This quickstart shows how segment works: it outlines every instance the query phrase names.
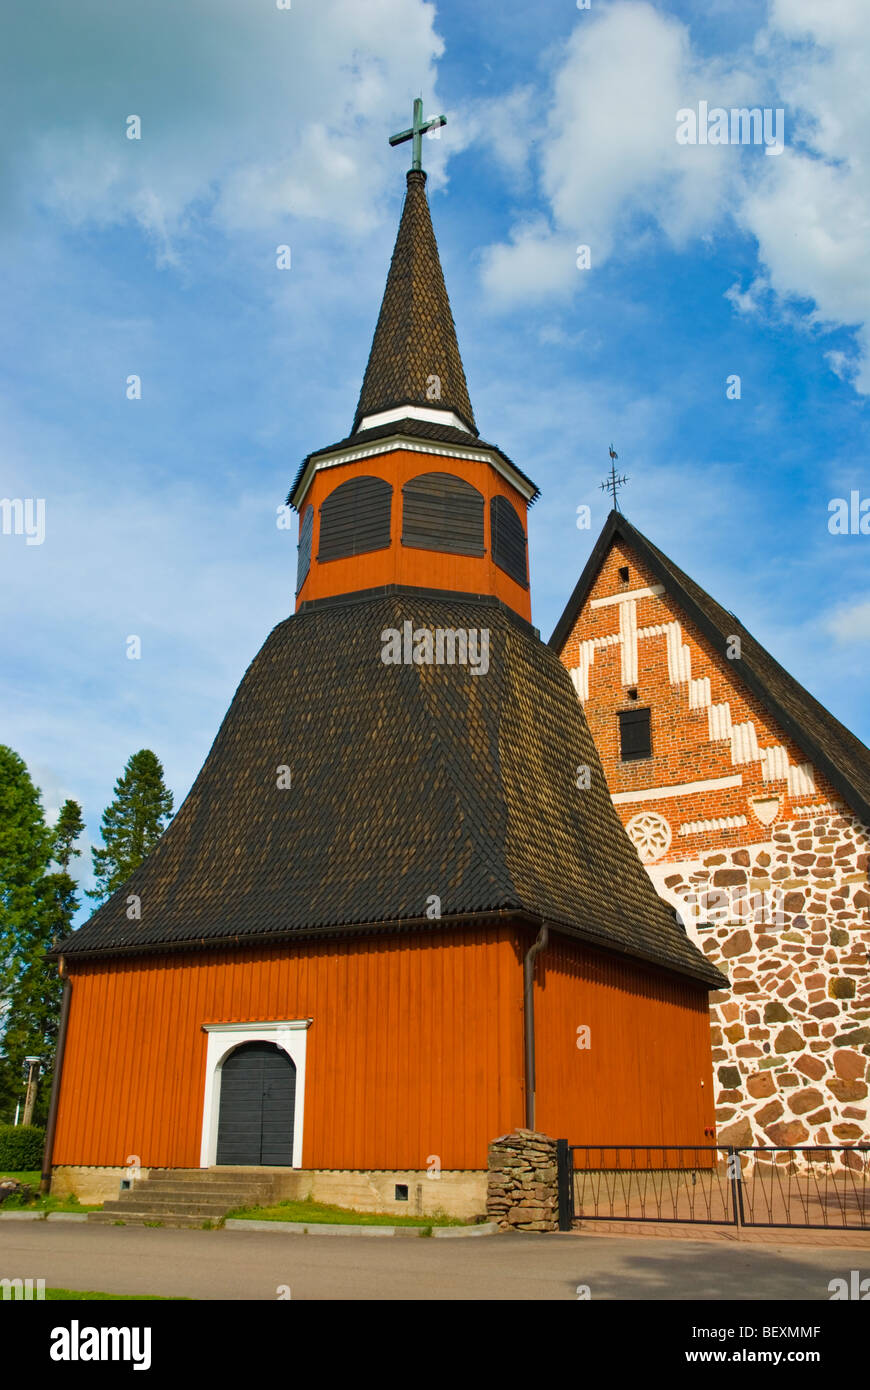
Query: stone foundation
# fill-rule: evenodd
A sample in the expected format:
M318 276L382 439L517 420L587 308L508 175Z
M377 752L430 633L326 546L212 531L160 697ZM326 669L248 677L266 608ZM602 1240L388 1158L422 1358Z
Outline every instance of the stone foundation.
M479 1170L443 1171L435 1178L427 1171L387 1171L268 1169L255 1167L244 1171L272 1176L275 1201L308 1199L361 1212L383 1212L395 1215L445 1215L472 1220L483 1216L486 1207L487 1173ZM119 1197L121 1180L127 1177L126 1167L90 1167L58 1166L53 1171L51 1192L57 1195L75 1195L83 1204L104 1202ZM408 1186L408 1200L396 1200L396 1185ZM144 1179L154 1170L143 1167L138 1175Z
M52 1171L51 1194L57 1196L75 1196L83 1204L96 1204L118 1198L121 1193L121 1181L128 1178L127 1166L109 1166L97 1167L64 1165L54 1167ZM151 1170L143 1167L137 1174L137 1178L146 1179Z
M501 1230L536 1231L556 1231L558 1223L557 1142L546 1135L525 1129L518 1129L490 1143L488 1154L488 1183L486 1211L489 1220L497 1222Z

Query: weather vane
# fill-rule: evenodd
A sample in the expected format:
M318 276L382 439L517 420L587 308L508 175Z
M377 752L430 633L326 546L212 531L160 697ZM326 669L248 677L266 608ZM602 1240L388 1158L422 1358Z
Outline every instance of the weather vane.
M611 444L609 448L611 463L610 476L600 484L600 489L611 493L613 500L614 509L620 510L617 496L619 488L625 485L629 480L625 474L621 476L616 473L615 466L618 455Z
M389 143L392 147L412 139L412 170L422 170L422 138L423 134L446 124L447 119L445 115L440 115L428 121L423 120L423 103L422 98L414 98L412 127L389 138Z

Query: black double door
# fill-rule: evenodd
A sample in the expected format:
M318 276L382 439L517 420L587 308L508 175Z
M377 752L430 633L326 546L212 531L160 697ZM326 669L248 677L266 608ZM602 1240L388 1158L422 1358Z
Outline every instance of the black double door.
M221 1071L220 1105L216 1163L226 1165L292 1166L296 1079L296 1066L285 1052L273 1044L260 1042L241 1044L224 1062Z

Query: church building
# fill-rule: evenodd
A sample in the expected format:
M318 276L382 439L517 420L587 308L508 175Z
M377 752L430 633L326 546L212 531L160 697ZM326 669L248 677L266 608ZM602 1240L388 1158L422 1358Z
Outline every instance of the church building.
M739 1145L847 1145L870 1142L868 1079L870 1051L870 890L870 751L782 668L741 624L616 510L612 511L549 643L567 667L603 765L613 801L657 891L678 911L692 941L731 978L731 989L710 994L718 1142Z
M272 631L246 673L189 795L150 856L88 922L58 947L66 992L60 1076L49 1141L51 1171L69 1187L114 1196L132 1154L139 1172L239 1167L440 1176L422 1184L429 1207L451 1211L456 1181L473 1175L474 1210L483 1210L487 1145L524 1124L579 1143L710 1144L714 1121L708 994L727 987L726 973L693 942L651 882L611 800L598 753L566 667L531 624L526 515L539 490L505 453L478 434L436 245L419 157L415 158L361 393L349 435L305 457L287 499L300 516L295 612Z

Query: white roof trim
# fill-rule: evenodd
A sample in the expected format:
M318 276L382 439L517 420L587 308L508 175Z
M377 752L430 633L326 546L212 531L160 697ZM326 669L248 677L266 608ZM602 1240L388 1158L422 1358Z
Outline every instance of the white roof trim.
M449 458L487 462L518 491L529 501L535 494L535 489L523 479L498 456L487 449L481 448L473 451L453 445L449 446L433 442L406 438L399 435L357 447L350 447L335 454L319 457L311 468L307 481L303 480L295 506L299 511L316 472L342 464L401 450Z
M429 408L406 405L362 417L356 432L408 418L445 425L462 431L470 436L471 432L468 427L453 411L439 408Z

